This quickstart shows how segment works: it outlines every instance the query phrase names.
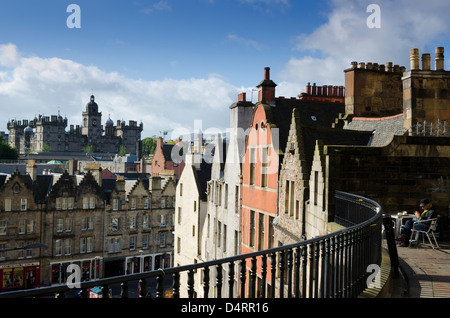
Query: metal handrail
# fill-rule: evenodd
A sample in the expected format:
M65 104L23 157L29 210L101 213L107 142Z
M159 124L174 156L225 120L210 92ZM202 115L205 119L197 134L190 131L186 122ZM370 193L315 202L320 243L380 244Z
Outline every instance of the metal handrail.
M126 290L128 282L137 281L141 282L141 294L146 296L146 279L157 278L157 297L163 298L163 277L170 274L174 279L174 296L179 298L179 274L183 272L191 273L196 270L240 262L241 266L248 260L253 260L259 257L265 257L279 253L299 253L301 249L305 249L309 246L311 251L311 246L318 246L317 250L313 251L317 254L321 252L326 259L347 266L352 266L356 267L359 263L359 277L354 277L358 282L359 287L350 291L350 286L327 297L354 297L363 290L364 279L367 275L363 272L364 266L363 262L380 262L381 248L381 225L383 209L380 204L373 200L352 194L336 191L335 200L344 199L353 204L373 212L372 216L362 222L338 231L306 240L300 242L255 252L209 261L133 274L95 280L80 283L80 288L84 293L84 297L87 297L87 289L97 286L104 286L105 291L112 284L122 283ZM49 294L59 294L62 298L66 292L75 290L67 285L59 285L32 289L0 293L0 298L33 297ZM376 235L380 237L379 247L369 255L362 247L363 242L374 244L369 240L362 241L368 234L362 230L376 230ZM324 272L320 275L326 275L330 271L345 270L333 266L323 259ZM346 287L347 281L337 281ZM281 289L284 289L284 282L280 281ZM331 254L330 250L336 251L337 255ZM207 294L209 285L204 287ZM351 259L347 253L353 252ZM275 296L273 287L271 297ZM362 255L355 255L358 250ZM283 266L277 264L282 271ZM270 260L275 262L275 256ZM311 255L311 259L318 256ZM250 270L255 273L256 268ZM321 279L328 281L328 277ZM191 282L191 289L193 289L193 282ZM301 256L307 258L308 254ZM355 286L355 281L350 284ZM343 295L344 291L349 295ZM245 274L243 284L245 285ZM318 287L316 287L316 297ZM189 293L191 298L193 293ZM337 256L341 257L340 261Z

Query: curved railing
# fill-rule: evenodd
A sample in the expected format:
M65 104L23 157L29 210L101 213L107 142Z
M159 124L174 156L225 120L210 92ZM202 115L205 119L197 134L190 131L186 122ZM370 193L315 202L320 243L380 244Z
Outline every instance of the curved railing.
M164 298L167 290L164 283L170 275L173 283L169 287L172 297L179 298L181 289L187 290L187 297L192 298L200 294L207 298L211 293L211 287L215 287L214 297L221 298L226 294L226 298L241 297L270 297L347 298L356 297L366 289L366 281L370 273L367 269L372 265L380 266L381 256L382 207L376 201L355 195L337 191L334 200L336 222L347 227L342 230L293 244L212 261L157 270L148 272L115 277L80 283L81 297L88 297L89 289L96 286L102 286L102 290L107 292L112 284L121 284L121 298L129 298L129 283L139 281L139 295L146 298L148 294L147 279L156 279L156 298ZM37 297L45 295L54 295L58 297L65 297L66 293L75 291L67 285L62 285L29 290L1 293L0 298L11 297ZM196 271L202 271L201 291L195 289L199 282L194 281L201 275L196 275ZM270 292L266 296L266 288L257 288L265 285L270 281ZM223 277L223 269L227 270L227 277ZM185 275L186 280L181 280L180 275ZM209 277L211 272L215 273L214 278ZM103 291L104 297L109 293Z

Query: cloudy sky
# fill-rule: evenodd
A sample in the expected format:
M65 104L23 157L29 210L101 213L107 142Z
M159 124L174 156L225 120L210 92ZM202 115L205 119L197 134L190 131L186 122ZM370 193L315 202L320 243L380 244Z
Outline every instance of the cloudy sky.
M434 47L443 46L448 50L450 2L438 0L333 0L308 1L288 0L111 0L16 0L0 2L0 131L7 131L7 121L11 119L31 119L40 114L48 116L59 114L67 117L70 124L81 125L81 113L93 92L103 116L103 124L109 116L114 120L136 120L144 124L143 137L158 135L163 131L186 129L193 132L195 120L202 120L202 129L217 128L224 131L229 123L229 105L235 102L240 92L246 92L249 100L252 96L252 90L263 79L264 67L271 67L271 77L278 85L276 95L290 97L305 91L306 82L330 85L344 85L344 71L352 61L385 63L389 61L409 68L409 49L418 47L421 53L430 53L434 56ZM375 12L367 9L372 3L379 7L379 20L373 20ZM68 10L70 4L77 4L81 12ZM379 27L369 27L368 20ZM445 64L446 69L450 69L448 59Z

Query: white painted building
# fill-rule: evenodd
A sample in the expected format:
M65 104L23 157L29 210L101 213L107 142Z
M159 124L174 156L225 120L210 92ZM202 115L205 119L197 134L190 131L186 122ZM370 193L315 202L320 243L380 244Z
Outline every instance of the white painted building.
M230 127L225 141L220 134L216 138L216 143L211 172L211 179L208 183L207 215L203 232L204 242L203 251L204 259L210 261L240 254L240 237L241 227L240 223L242 178L242 162L245 151L245 141L246 131L251 123L254 104L246 101L245 92L238 96L238 101L230 106ZM224 265L222 275L223 279L222 296L228 297L228 265ZM217 294L215 283L216 269L211 267L210 272L211 281L210 296L214 298ZM234 281L234 296L237 295L239 284L239 269L236 263Z

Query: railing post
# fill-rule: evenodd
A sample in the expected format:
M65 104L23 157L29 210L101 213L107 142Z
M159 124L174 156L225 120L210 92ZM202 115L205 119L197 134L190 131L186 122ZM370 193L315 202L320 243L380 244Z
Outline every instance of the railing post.
M275 298L275 294L276 278L276 253L274 252L272 253L271 254L271 281L272 285L270 298Z
M157 287L156 298L164 298L164 274L160 274L162 275L158 275L157 280Z
M120 298L127 298L129 297L128 290L128 281L125 281L121 283L121 291Z
M250 275L249 280L250 278L249 285L249 296L250 298L254 298L255 297L256 283L256 277L257 265L257 261L256 256L253 256L251 260L251 266Z
M313 293L314 271L314 243L310 243L309 246L309 269L308 292L308 298L312 298L314 297Z
M314 283L314 297L317 298L319 297L319 272L319 262L320 244L321 243L317 242L313 244L315 245L314 259L314 272L315 276Z
M288 284L288 293L287 297L290 298L292 298L292 277L293 259L293 251L294 250L290 249L287 251L288 255L287 264L288 270L287 274Z
M217 298L222 298L222 291L223 279L222 268L222 264L218 264L217 266L216 264L216 282L217 294Z
M307 245L302 245L301 248L301 256L302 270L301 268L302 276L302 297L304 298L308 297L306 296L307 294Z
M334 236L330 238L330 276L329 297L333 298L335 297L336 285L336 258L335 260L336 255L335 251L336 241L336 237Z
M173 272L173 297L177 299L180 298L179 287L180 289L180 274L179 272L175 272L174 274Z
M397 278L399 275L399 263L397 250L395 242L395 235L394 235L392 219L390 215L383 215L383 222L388 249L389 254L392 268L394 272L394 274Z
M229 264L228 273L228 287L229 293L228 297L231 298L233 298L234 290L234 262L230 262Z
M337 297L335 298L342 298L343 294L343 267L344 269L343 260L343 235L339 234L337 238L338 240L338 256L339 260L337 278Z
M188 297L190 298L194 298L194 271L192 268L190 271L189 269L188 276L187 285Z
M261 274L262 278L261 285L261 298L265 298L266 296L266 288L267 264L267 255L265 254L261 256Z
M284 284L284 280L285 268L284 269L285 261L285 254L284 250L281 250L279 254L279 266L280 274L279 272L280 279L279 294L280 292L279 298L284 298L284 288L285 288Z
M203 284L204 298L208 298L209 296L209 288L210 284L209 277L209 267L204 267L203 280Z
M294 263L294 269L295 267L294 274L295 278L294 283L294 297L299 298L300 296L300 256L301 258L300 252L300 248L298 245L296 248Z
M109 295L110 297L109 293L109 289L108 285L103 285L101 291L102 289L102 298L110 298Z
M141 279L140 281L139 279L139 297L142 298L146 298L148 293L147 288L147 284L145 279Z
M241 289L241 293L240 297L243 298L245 298L245 294L246 272L246 260L244 259L242 259L240 263L240 273Z

